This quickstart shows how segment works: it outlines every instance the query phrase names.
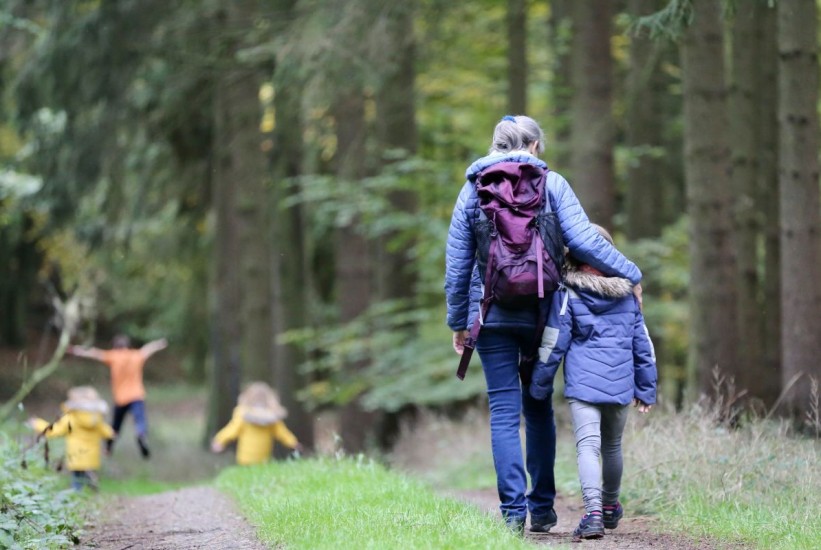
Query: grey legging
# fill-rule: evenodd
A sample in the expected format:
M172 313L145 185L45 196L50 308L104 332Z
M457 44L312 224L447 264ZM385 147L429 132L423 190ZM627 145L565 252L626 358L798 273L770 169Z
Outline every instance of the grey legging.
M616 504L619 495L623 466L621 445L622 435L628 414L628 406L614 405L598 405L571 399L570 404L576 442L579 475L586 512L602 511L602 504Z

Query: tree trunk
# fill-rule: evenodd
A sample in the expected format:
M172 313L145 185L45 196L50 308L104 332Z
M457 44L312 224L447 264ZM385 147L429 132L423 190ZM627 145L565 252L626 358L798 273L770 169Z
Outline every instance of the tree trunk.
M401 150L408 155L415 155L417 148L417 131L415 101L415 79L416 43L413 28L413 19L416 7L414 2L404 2L394 5L388 13L388 39L384 49L389 61L386 65L386 71L381 75L383 80L377 94L377 130L379 134L379 144L385 153L394 150ZM391 232L380 239L378 260L375 266L378 280L378 296L380 300L397 300L402 302L404 308L413 308L418 277L417 264L412 256L413 244L407 236ZM389 198L392 214L418 215L417 197L413 191L404 189L391 191ZM390 448L398 435L398 414L379 414L377 440L382 449ZM396 336L404 340L415 337L416 327L411 322L398 328ZM383 153L384 160L390 164L392 157Z
M794 0L778 2L779 95L778 106L779 130L779 175L781 230L782 327L783 357L783 381L786 386L796 376L803 377L787 391L786 402L791 413L802 413L809 410L810 392L809 376L821 379L821 337L821 269L819 231L821 224L819 197L819 126L817 110L819 89L817 48L817 6L815 0Z
M780 392L781 364L781 305L779 200L778 181L778 68L777 25L776 9L757 2L756 7L759 26L758 85L758 162L757 183L759 194L757 210L761 216L764 229L764 267L762 287L763 302L761 313L763 319L762 333L758 336L764 344L764 362L760 376L762 384L756 392L768 407L774 404Z
M507 11L507 25L508 47L507 53L508 69L508 113L515 115L527 113L526 99L527 95L527 77L528 69L526 43L527 33L526 6L526 0L508 0Z
M612 60L610 46L612 9L611 0L602 0L598 2L574 2L572 8L573 33L571 59L573 90L571 113L572 117L571 127L572 183L582 205L592 221L610 228L615 210L615 183L613 157L614 125L611 111L612 95Z
M551 0L548 23L550 46L553 61L550 81L551 121L545 127L553 139L548 141L545 145L555 165L567 168L571 166L570 153L570 109L572 94L572 76L570 58L572 30L571 10L572 6L571 0Z
M371 245L358 229L358 224L355 220L347 226L338 229L336 251L336 291L341 323L353 321L368 309L373 291L372 284ZM339 98L334 110L336 121L338 174L341 179L352 180L363 177L365 170L365 102L361 90L355 89ZM357 398L340 409L340 433L345 450L352 453L364 451L372 431L376 415L363 410ZM347 371L353 379L367 366L366 359L345 366Z
M415 41L413 31L414 2L403 2L390 9L388 42L385 46L388 61L382 84L377 94L377 128L380 146L384 153L394 150L401 150L407 155L415 155L417 148L417 131L415 101ZM405 243L399 247L395 241L398 236L391 232L381 242L382 255L379 262L379 296L384 299L402 299L410 301L414 298L417 277L413 259L408 255L412 248ZM389 196L392 211L412 214L417 211L416 195L410 190L395 190ZM391 162L387 155L383 155L386 161Z
M240 261L239 222L236 202L238 182L233 178L235 159L232 154L231 143L235 129L232 118L234 102L248 100L242 95L235 95L237 90L227 75L219 75L214 96L215 117L214 126L213 200L215 219L213 253L213 271L211 287L211 346L212 360L209 381L209 399L206 437L210 437L229 420L238 395L241 377L240 364L240 348L241 330L238 322L241 310L240 276L237 267ZM216 41L220 41L221 33L229 26L227 14L223 11L218 14ZM230 58L231 52L220 51L222 59Z
M668 46L667 42L650 39L646 30L630 36L630 58L627 88L626 115L626 140L630 153L627 175L626 226L628 238L633 239L658 237L666 221L665 186L670 185L665 157L663 152L665 115L663 102L666 91L666 82L661 67L663 52ZM628 10L633 17L651 14L661 8L660 0L630 0Z
M726 134L726 92L724 78L722 19L719 0L693 0L695 18L683 37L682 49L684 112L685 172L690 231L691 275L690 289L691 355L702 392L709 393L712 382L712 370L717 367L725 372L732 372L737 360L735 266L731 237L731 215L732 201L729 172L729 151Z
M309 298L307 281L306 237L304 229L303 207L299 202L286 207L282 202L291 195L286 178L295 178L301 174L303 153L301 104L302 84L294 81L295 75L290 75L291 81L282 76L277 79L277 89L275 97L275 110L278 123L275 132L275 182L274 191L276 207L274 237L273 272L278 275L272 279L275 308L275 331L272 339L274 362L274 381L283 404L289 411L288 426L306 448L312 448L314 444L314 428L312 416L296 398L296 393L307 385L298 368L306 359L302 346L278 343L276 337L286 331L305 328L308 323Z
M738 362L725 372L734 376L738 388L749 391L748 397L760 397L761 388L772 381L762 376L763 348L761 336L762 318L759 305L758 244L761 229L756 209L759 138L758 111L761 105L758 96L759 81L757 74L761 55L757 33L757 20L758 10L739 10L734 19L732 41L732 65L729 101L730 113L730 142L732 146L732 189L735 196L733 213L735 254L737 274L738 332L739 343Z

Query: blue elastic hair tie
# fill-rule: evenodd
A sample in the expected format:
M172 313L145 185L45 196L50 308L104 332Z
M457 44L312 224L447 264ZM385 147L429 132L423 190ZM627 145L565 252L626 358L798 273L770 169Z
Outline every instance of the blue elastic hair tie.
M515 117L510 115L505 115L502 119L503 121L507 121L516 122Z

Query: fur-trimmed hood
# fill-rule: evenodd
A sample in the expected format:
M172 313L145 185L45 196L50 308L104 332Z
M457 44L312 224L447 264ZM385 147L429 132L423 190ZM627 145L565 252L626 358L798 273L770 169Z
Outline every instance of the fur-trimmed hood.
M627 279L618 277L609 277L581 271L573 266L567 266L564 276L565 285L573 290L591 311L598 314L608 310L615 302L632 294L634 285Z

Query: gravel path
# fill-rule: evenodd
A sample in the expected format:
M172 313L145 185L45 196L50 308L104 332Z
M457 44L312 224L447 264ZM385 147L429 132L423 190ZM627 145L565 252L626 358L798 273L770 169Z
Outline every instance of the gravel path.
M718 548L741 548L731 544L716 545L714 541L694 539L672 534L658 534L656 527L656 521L649 517L630 517L627 509L625 517L620 522L617 530L607 530L604 538L598 540L574 541L572 533L583 513L583 508L580 502L573 502L559 497L554 507L558 516L558 525L546 534L532 533L526 528L526 537L528 541L541 545L559 545L574 544L576 548L587 548L598 550L712 550ZM448 494L454 497L471 503L491 514L498 515L498 498L495 491L491 490L453 492Z
M240 516L231 500L215 489L208 487L194 487L154 495L135 497L120 497L105 502L99 524L91 527L80 547L86 549L147 550L187 550L191 549L228 550L265 550L266 546L257 540L253 528Z

